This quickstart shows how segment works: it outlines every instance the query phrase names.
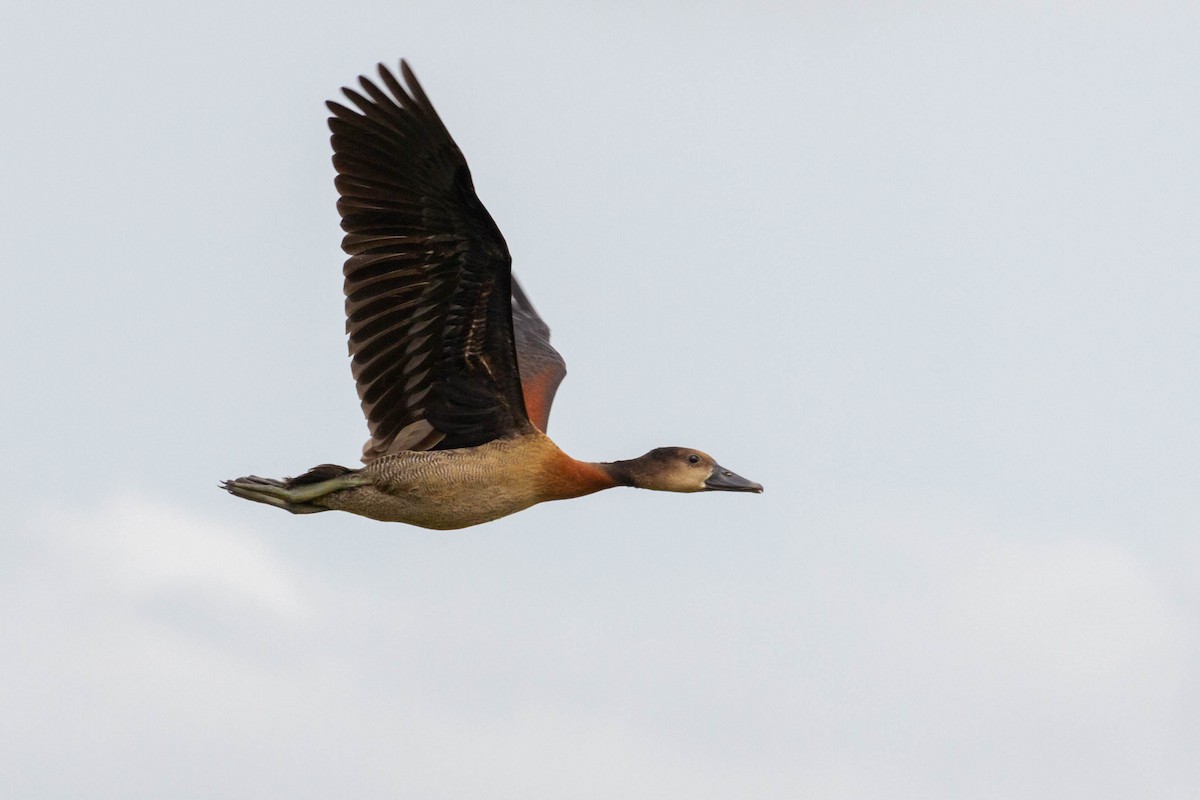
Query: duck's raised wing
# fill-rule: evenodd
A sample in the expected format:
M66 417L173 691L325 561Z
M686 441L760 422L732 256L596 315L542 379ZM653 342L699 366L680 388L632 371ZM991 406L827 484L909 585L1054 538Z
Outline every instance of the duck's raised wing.
M550 342L550 329L537 312L525 294L517 280L512 278L512 311L517 355L526 411L531 422L543 432L547 430L548 418L557 389L567 372L564 360Z
M333 157L347 260L344 267L347 322L352 368L372 438L364 446L363 461L398 451L468 447L532 430L526 414L513 339L510 256L501 233L475 193L467 164L406 62L400 63L407 90L382 63L378 71L385 91L364 76L358 79L363 92L342 89L356 110L330 101Z

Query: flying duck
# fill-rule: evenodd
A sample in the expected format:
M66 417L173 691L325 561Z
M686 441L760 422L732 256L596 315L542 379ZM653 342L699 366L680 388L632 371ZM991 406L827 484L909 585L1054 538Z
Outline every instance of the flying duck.
M724 491L761 492L763 487L724 468L705 452L685 447L662 447L630 460L596 463L576 460L563 452L545 433L555 392L566 373L564 361L550 343L550 331L511 274L511 258L503 236L476 194L467 163L405 60L399 64L407 88L381 63L378 72L383 88L362 75L361 91L342 89L354 108L328 101L343 238L347 329L353 373L370 434L358 469L324 463L296 477L279 480L248 476L220 483L230 494L301 514L335 510L434 529L457 529L491 521L545 501L572 498L619 486L678 492Z

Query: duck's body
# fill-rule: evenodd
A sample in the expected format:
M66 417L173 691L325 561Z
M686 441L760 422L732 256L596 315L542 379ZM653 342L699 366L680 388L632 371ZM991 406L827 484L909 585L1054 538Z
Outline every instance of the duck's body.
M567 456L546 435L536 433L497 440L476 447L451 450L409 452L382 457L347 475L350 481L370 480L363 485L355 485L318 497L312 502L321 508L344 510L381 521L402 522L432 529L457 529L495 520L542 502L577 497L617 485L602 465L580 462Z
M620 485L680 492L719 490L760 492L763 488L724 469L705 453L683 448L660 448L634 460L596 463L573 460L543 433L565 365L549 342L550 331L511 276L508 250L500 233L476 196L465 161L406 64L401 64L408 91L380 64L380 76L390 96L364 77L359 81L369 97L344 89L361 113L331 102L334 157L344 230L347 322L354 374L371 433L360 470L325 464L293 479L238 478L222 484L231 494L300 513L341 510L382 521L402 522L432 529L456 529L491 521L546 501L573 498Z

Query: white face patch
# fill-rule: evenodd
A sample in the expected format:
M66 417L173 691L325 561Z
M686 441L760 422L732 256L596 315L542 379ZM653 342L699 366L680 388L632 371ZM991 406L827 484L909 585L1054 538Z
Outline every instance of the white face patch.
M668 476L666 476L670 491L690 493L703 491L707 490L706 482L713 473L716 466L712 460L701 455L701 461L694 463L685 458L673 464Z

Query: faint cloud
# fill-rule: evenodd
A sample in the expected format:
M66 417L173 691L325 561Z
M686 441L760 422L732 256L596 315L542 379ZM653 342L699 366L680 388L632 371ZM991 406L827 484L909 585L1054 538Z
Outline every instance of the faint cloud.
M29 528L55 558L54 567L136 602L156 602L168 596L189 595L196 601L232 607L269 616L277 622L297 624L308 614L295 572L250 531L210 521L141 497L125 496L112 499L90 511L47 510L34 519Z

